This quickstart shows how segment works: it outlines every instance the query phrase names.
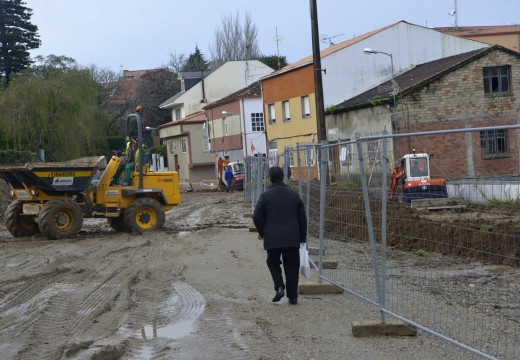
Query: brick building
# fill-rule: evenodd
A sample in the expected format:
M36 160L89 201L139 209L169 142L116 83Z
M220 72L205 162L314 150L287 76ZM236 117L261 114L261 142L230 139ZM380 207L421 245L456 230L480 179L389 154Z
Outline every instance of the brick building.
M400 90L397 96L397 114L393 116L391 106L393 99L389 93L380 90L390 86L390 82L384 83L336 106L334 113L326 116L326 125L330 141L354 139L357 134L380 134L383 129L392 129L391 133L414 133L443 130L476 128L520 124L520 53L497 45L422 64L396 77ZM498 175L519 176L519 143L518 130L512 129L488 131L475 131L464 133L452 133L433 136L413 136L401 138L393 144L393 161L415 149L419 152L434 154L436 163L442 164L440 169L432 169L432 175L453 179Z

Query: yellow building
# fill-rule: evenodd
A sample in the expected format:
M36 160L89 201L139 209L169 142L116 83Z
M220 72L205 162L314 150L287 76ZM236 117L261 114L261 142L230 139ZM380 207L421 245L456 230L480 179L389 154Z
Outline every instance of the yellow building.
M303 61L294 63L262 79L262 86L264 117L270 158L283 155L285 149L291 149L289 161L293 178L297 178L297 158L296 154L297 144L308 144L317 142L317 120L315 103L313 65L308 63L307 58ZM283 161L278 164L283 166Z

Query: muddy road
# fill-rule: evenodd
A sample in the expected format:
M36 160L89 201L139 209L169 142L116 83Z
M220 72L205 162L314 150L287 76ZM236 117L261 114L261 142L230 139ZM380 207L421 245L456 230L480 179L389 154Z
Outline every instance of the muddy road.
M75 238L51 241L41 236L15 239L1 226L0 234L0 359L7 359L286 359L457 359L472 358L465 352L423 333L414 338L353 338L351 331L352 320L378 319L378 312L350 295L301 295L297 306L288 305L286 297L279 303L270 303L274 292L265 262L265 254L257 234L249 231L253 221L243 216L249 209L242 207L242 193L185 193L182 205L168 212L166 226L162 231L141 235L117 233L108 226L105 220L87 219L82 231Z

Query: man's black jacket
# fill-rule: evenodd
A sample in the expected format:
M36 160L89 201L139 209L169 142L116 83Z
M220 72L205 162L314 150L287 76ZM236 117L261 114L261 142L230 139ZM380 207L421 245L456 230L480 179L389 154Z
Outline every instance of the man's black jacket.
M264 240L264 248L268 249L286 247L299 247L301 242L306 242L307 220L304 205L297 192L291 189L282 182L274 182L271 187L261 194L254 211L253 220L259 234Z

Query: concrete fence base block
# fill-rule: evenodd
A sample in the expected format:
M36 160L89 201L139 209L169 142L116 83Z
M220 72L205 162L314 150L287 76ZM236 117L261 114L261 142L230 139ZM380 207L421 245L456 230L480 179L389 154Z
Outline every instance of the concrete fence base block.
M252 218L252 214L250 213L244 213L243 216L245 218Z
M343 290L336 287L330 284L308 283L299 283L298 289L298 293L303 295L320 294L339 294L343 293Z
M256 232L254 233L258 232L256 228L257 227L250 227L249 230L249 232Z
M379 321L374 320L354 321L352 323L352 333L354 337L364 337L387 336L416 336L417 330L415 327L402 321L388 318L384 324Z

